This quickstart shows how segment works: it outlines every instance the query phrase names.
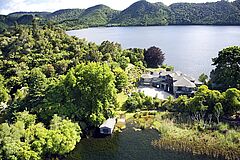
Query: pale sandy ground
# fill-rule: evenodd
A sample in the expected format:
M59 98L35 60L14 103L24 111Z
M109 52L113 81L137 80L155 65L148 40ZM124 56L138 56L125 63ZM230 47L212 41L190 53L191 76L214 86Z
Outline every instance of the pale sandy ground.
M156 97L156 94L158 98L161 99L167 99L168 96L174 96L170 94L157 88L152 87L148 87L140 86L139 88L138 86L138 91L143 92L145 95L153 97Z

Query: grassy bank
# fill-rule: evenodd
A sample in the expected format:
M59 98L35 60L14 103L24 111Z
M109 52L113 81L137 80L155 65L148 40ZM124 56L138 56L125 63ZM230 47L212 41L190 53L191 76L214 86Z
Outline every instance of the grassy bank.
M186 123L178 123L173 116L167 116L172 113L165 112L157 113L139 112L134 115L136 123L138 123L141 129L152 127L158 130L161 135L161 139L152 141L152 145L157 148L182 152L188 152L199 155L205 155L216 158L231 159L238 159L240 156L240 133L238 128L234 129L225 124L221 124L209 125L202 122Z

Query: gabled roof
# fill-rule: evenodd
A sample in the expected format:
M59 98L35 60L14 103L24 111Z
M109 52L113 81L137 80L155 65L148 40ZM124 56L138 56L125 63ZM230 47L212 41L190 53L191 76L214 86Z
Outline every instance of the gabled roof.
M164 71L159 73L161 74L159 75L163 76L167 76L168 75L173 78L174 81L177 81L183 78L184 77L189 80L193 82L195 81L195 78L192 77L188 75L181 73L183 72L177 71Z
M175 81L173 85L179 87L185 87L194 88L197 86L195 84L186 78L184 77L182 77L182 78L176 81L176 83Z
M106 128L105 127L113 129L116 123L116 119L115 118L111 118L107 119L100 127L100 128L104 128L102 127Z

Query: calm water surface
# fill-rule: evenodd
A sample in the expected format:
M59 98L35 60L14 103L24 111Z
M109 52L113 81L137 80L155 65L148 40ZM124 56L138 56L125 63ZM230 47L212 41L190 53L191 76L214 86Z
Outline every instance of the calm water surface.
M162 150L154 148L151 144L152 140L160 139L158 132L154 130L133 131L132 125L128 124L127 128L121 133L117 133L112 136L104 138L99 138L81 139L81 142L78 144L73 152L72 151L66 160L214 160L204 156L199 156L186 153L182 153L170 151Z
M117 42L121 44L123 48L131 48L135 47L140 48L148 48L152 46L156 46L161 48L165 54L166 58L166 64L175 66L175 70L181 71L185 73L194 76L196 79L202 73L209 74L213 67L211 65L212 61L210 60L218 55L218 51L226 47L236 45L240 45L240 26L157 26L155 27L123 27L101 28L92 28L80 30L75 30L66 32L70 35L76 36L80 38L85 38L90 41L95 42L99 44L105 40L113 41Z

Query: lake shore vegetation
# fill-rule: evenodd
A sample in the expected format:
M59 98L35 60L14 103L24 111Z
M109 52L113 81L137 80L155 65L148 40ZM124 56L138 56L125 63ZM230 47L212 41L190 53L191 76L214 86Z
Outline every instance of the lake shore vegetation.
M153 145L161 148L165 146L169 149L173 149L201 154L206 154L210 156L231 159L239 155L239 135L237 125L239 121L240 99L239 83L231 83L230 88L219 90L210 89L216 81L205 82L210 86L202 85L192 97L182 96L175 98L170 96L165 100L161 100L155 97L146 96L142 93L135 93L141 75L150 70L171 70L175 68L163 64L164 56L159 48L155 47L148 49L142 49L136 48L124 49L117 43L105 41L98 45L76 37L69 36L61 29L53 25L39 26L34 22L30 27L18 25L0 35L0 112L1 118L0 133L1 159L40 159L44 157L60 157L72 151L81 138L91 134L91 130L96 128L107 119L114 117L122 111L126 111L134 114L128 114L127 118L134 118L141 128L157 128L162 136L160 140L154 141ZM219 68L229 67L233 71L239 71L238 61L239 57L239 47L230 47L220 52L219 57L214 59L214 63L217 65L215 74L220 74ZM149 65L147 53L153 49L157 51L159 59L153 66ZM209 149L204 152L202 148L195 148L195 142L208 145ZM175 113L174 118L168 117L164 120L161 112L168 112ZM222 61L222 55L229 55L229 62ZM191 137L183 137L188 133ZM232 127L225 127L225 123ZM178 144L171 140L178 140ZM162 65L161 69L155 68ZM146 67L156 67L151 69ZM224 119L228 121L223 123ZM201 136L205 137L204 141ZM181 118L183 114L185 118Z

